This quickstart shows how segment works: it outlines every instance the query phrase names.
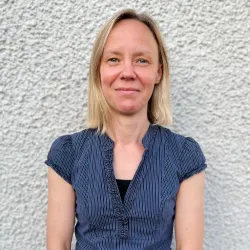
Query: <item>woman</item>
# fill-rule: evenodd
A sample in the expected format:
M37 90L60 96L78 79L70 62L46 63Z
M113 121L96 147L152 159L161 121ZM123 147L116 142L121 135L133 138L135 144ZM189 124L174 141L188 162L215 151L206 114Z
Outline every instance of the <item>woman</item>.
M48 205L47 228L47 246L49 250L70 250L76 215L77 221L75 228L77 250L94 249L165 249L170 249L172 237L174 219L175 223L177 250L202 249L204 220L203 203L205 158L197 142L190 137L186 138L163 127L171 123L171 117L169 91L169 73L167 56L160 33L154 21L146 14L138 14L132 10L125 10L118 13L106 23L97 37L92 53L89 83L89 128L77 133L60 137L52 144L46 163L50 167L48 171Z

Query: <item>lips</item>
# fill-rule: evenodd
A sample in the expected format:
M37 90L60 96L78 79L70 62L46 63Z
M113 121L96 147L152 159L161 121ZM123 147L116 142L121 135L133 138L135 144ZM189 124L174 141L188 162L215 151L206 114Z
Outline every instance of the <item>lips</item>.
M134 88L117 88L116 91L120 91L124 92L128 91L126 92L139 92L139 90Z

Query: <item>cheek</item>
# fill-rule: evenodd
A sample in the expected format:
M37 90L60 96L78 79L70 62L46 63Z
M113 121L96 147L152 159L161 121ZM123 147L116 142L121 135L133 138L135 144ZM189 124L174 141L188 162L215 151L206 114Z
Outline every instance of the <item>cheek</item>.
M154 85L156 82L156 76L154 72L149 70L148 70L146 71L145 71L138 73L138 75L140 79L140 80L144 85L145 87Z
M101 67L100 70L100 78L102 87L106 86L110 86L114 82L117 77L117 73L115 69L105 67Z
M157 79L157 70L155 66L153 66L149 67L137 68L137 75L140 77L141 81L145 83L146 84L155 84Z

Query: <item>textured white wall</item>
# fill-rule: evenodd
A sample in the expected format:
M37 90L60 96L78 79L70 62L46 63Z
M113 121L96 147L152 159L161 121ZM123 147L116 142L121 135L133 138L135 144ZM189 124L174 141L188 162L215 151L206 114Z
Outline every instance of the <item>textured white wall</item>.
M172 100L174 119L173 130L194 137L200 144L207 158L208 166L206 178L206 217L204 250L250 250L250 201L249 197L250 183L250 83L249 79L250 49L250 4L248 0L220 1L191 0L159 1L155 0L121 1L79 1L4 0L0 2L0 126L0 172L1 176L0 187L1 192L0 219L0 250L40 250L45 249L45 222L47 198L47 167L43 164L52 141L60 135L82 129L83 119L86 115L88 69L91 49L95 36L101 25L116 11L128 6L150 13L157 20L164 35L168 50L171 70Z

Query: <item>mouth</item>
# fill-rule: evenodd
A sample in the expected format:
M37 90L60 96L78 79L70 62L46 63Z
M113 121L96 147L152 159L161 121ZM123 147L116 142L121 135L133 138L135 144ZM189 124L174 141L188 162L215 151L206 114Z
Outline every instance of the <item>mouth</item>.
M114 90L117 90L115 91L126 92L141 92L137 89L133 88L118 88Z

